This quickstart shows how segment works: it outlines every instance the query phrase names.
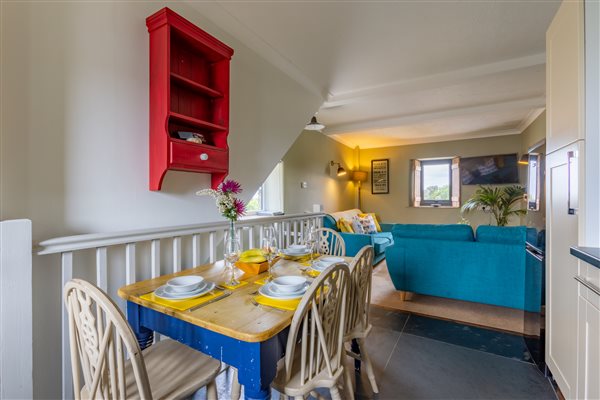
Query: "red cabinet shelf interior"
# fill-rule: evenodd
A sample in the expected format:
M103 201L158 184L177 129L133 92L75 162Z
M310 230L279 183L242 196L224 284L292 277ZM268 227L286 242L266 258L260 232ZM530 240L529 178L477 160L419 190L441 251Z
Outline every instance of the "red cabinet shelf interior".
M160 190L167 170L177 170L212 174L211 185L215 189L229 173L229 151L227 141L229 130L229 72L232 49L168 8L164 8L146 19L150 40L150 190ZM201 135L206 143L200 144L181 139L187 135Z

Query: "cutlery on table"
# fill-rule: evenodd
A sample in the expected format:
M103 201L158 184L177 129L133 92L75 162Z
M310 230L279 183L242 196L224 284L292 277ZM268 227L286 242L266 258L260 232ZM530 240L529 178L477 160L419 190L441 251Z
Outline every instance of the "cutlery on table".
M233 293L230 291L223 291L223 294L220 296L198 305L190 308L185 311L190 312L191 312L210 304L223 299L227 297Z

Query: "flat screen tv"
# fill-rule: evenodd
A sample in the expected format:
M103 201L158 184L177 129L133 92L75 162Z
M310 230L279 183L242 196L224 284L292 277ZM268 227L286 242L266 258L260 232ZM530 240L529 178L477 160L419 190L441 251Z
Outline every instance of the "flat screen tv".
M518 168L518 160L516 152L515 154L498 155L462 158L460 160L460 167L461 181L463 185L505 184L519 183Z

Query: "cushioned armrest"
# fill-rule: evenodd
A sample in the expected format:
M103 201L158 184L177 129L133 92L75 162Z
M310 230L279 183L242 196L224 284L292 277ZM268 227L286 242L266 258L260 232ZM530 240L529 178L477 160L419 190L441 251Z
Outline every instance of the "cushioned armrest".
M380 225L382 232L391 232L395 224L387 223L382 223L378 224Z
M373 246L372 236L367 234L344 233L340 233L344 241L346 249L346 256L352 256L356 255L361 248L365 246L369 245Z

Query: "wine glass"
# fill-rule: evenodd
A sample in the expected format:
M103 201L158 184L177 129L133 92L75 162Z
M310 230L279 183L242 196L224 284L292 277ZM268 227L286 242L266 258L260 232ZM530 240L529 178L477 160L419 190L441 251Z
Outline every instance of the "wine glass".
M307 249L310 253L310 265L312 268L313 264L313 258L314 248L317 242L317 237L316 232L314 227L311 227L307 233L306 236L305 242Z
M224 245L224 257L226 264L226 269L229 274L229 281L225 283L231 286L235 286L240 285L235 276L235 269L234 264L239 260L241 253L241 247L239 239L234 235L229 232L225 232Z
M266 235L262 240L261 247L261 251L263 255L268 261L268 276L266 280L267 282L272 280L272 268L273 264L272 263L273 259L277 256L278 250L277 241L274 235Z

